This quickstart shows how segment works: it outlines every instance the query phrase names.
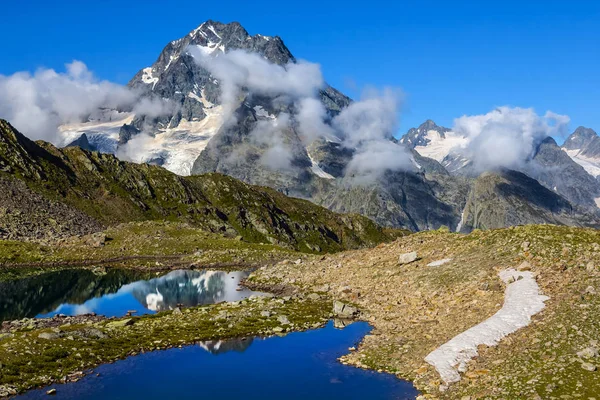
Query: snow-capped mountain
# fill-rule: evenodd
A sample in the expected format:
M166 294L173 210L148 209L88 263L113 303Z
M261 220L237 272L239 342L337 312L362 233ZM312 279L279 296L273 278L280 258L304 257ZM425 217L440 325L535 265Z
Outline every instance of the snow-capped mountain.
M580 126L566 139L562 147L563 150L576 162L580 165L591 175L600 180L600 137L594 130Z
M65 145L72 143L85 133L90 144L100 151L112 153L122 152L124 157L139 162L152 162L181 175L189 175L195 160L223 124L223 107L221 103L221 82L196 62L189 51L190 47L213 56L232 50L239 49L260 55L270 62L280 66L297 61L280 38L258 34L252 36L237 22L226 24L207 20L184 37L167 44L154 64L141 69L127 85L147 103L147 112L139 113L111 111L86 122L61 127ZM336 113L349 104L350 99L331 87L326 86L320 93L320 97L328 112ZM281 110L274 110L270 100L253 98L253 112L257 119L268 120ZM154 109L159 99L171 110L154 117ZM124 145L133 140L130 150ZM315 174L322 174L318 168L314 168Z
M563 152L553 139L549 137L537 143L535 150L531 157L525 164L520 166L518 170L537 180L547 188L561 195L573 203L588 207L600 207L600 180L594 179L600 175L600 138L593 130L580 127L568 138L562 148ZM469 139L454 132L450 129L436 125L433 121L428 120L416 128L412 128L401 138L400 143L415 150L422 156L432 158L440 162L451 175L460 175L474 178L480 175L480 171L473 169L473 163L461 150L467 146Z
M430 158L440 162L450 173L466 175L471 162L461 154L460 150L465 147L468 141L464 136L460 135L448 128L439 126L433 120L427 120L417 128L412 128L400 139L400 143L418 152L421 156Z
M299 64L280 38L260 35L251 36L238 22L224 24L208 20L184 37L167 44L154 64L141 69L127 85L140 96L141 107L136 110L105 110L84 123L61 127L65 143L115 153L124 159L158 164L180 175L220 172L249 183L267 186L296 197L303 197L337 212L362 214L385 226L402 227L413 230L436 229L443 225L462 231L536 222L556 223L583 226L596 226L598 218L589 208L600 195L600 184L552 141L540 143L534 159L556 173L541 173L536 169L524 171L496 171L479 176L463 151L469 140L450 129L438 126L430 120L410 131L399 141L389 136L378 143L393 154L408 153L411 164L402 168L384 169L381 175L357 185L348 168L360 153L352 144L344 143L333 122L356 102L326 84L311 99L323 106L324 114L317 119L331 133L319 135L316 140L306 141L301 138L298 103L287 97L253 90L243 86L236 93L234 104L223 100L227 82L221 80L199 63L197 57L227 58L232 50L241 49L273 64L290 69ZM484 218L481 211L491 208L493 212ZM377 164L376 156L361 161ZM152 112L157 103L161 105L161 113ZM277 125L287 118L287 124Z

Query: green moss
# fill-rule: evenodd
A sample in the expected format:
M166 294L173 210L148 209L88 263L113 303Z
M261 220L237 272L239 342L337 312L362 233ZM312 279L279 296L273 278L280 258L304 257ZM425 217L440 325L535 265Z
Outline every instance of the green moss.
M272 335L274 327L280 326L277 316L286 315L292 325L284 326L285 330L303 330L323 324L328 318L331 305L328 301L315 301L300 299L286 301L274 298L258 298L235 303L228 303L184 309L181 313L165 312L157 314L132 318L130 325L119 326L108 320L91 325L87 324L64 326L57 332L49 330L22 330L14 333L14 337L3 340L0 350L0 357L3 366L0 370L0 385L5 384L13 385L20 391L39 385L59 380L64 376L74 372L92 368L100 363L112 361L145 351L168 348L216 338L222 339L255 335ZM43 339L38 336L44 332L54 332L55 338ZM261 311L267 309L273 314L269 317L261 316ZM91 336L90 329L95 330Z

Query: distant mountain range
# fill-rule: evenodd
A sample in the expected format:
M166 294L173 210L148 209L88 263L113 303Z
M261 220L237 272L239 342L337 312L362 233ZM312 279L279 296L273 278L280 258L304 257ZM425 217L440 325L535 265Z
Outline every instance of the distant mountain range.
M476 228L494 228L526 223L551 223L581 226L599 226L600 220L600 139L593 130L579 127L561 147L550 137L537 143L532 157L517 170L496 170L483 173L474 169L473 162L460 151L467 139L429 120L417 128L410 129L399 141L390 137L389 146L403 146L410 154L413 167L398 171L388 171L371 181L357 185L345 170L357 150L342 144L336 137L318 139L307 145L301 139L295 122L277 133L292 151L291 169L272 169L257 161L270 149L251 139L251 132L284 113L293 115L295 104L247 90L241 93L234 114L235 124L223 124L222 83L197 62L188 50L191 46L214 57L231 50L240 49L257 54L272 63L283 66L296 60L281 38L250 34L238 23L224 24L208 20L182 38L168 43L154 64L139 71L129 83L129 87L140 93L142 98L167 100L176 105L171 112L156 117L109 110L99 119L60 128L67 139L85 149L116 153L143 132L151 134L148 140L135 144L142 161L160 165L180 175L220 172L249 183L271 187L291 196L305 198L337 212L359 213L384 226L407 228L413 230L436 229L444 225L453 230L466 232ZM334 88L324 85L318 96L330 120L351 104L352 100Z

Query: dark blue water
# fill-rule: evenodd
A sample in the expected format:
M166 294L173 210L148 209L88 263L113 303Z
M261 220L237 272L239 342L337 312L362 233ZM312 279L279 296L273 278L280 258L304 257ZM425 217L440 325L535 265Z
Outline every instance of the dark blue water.
M46 318L57 314L74 315L93 313L110 317L119 317L134 309L138 315L173 309L180 304L186 307L228 301L237 301L258 293L239 286L240 281L250 274L246 271L237 271L229 272L205 270L201 271L177 270L162 276L149 278L134 271L112 269L105 273L96 274L89 270L67 270L42 274L32 277L0 283L0 321L29 317Z
M224 342L213 341L183 348L146 353L95 369L93 374L75 383L50 386L57 390L57 399L216 399L222 400L315 399L350 399L385 400L416 399L417 392L409 382L401 381L392 375L363 370L339 364L336 359L347 352L348 347L356 345L370 329L367 323L353 323L342 330L335 329L330 322L325 328L304 332L292 333L284 337ZM46 391L49 387L24 394L19 399L47 399Z

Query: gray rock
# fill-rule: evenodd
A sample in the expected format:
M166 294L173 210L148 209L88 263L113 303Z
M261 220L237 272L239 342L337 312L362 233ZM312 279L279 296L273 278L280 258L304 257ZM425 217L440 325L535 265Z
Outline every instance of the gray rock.
M584 370L591 371L596 371L597 368L596 365L589 363L585 362L581 364L581 366Z
M60 337L60 334L48 332L44 332L40 334L39 333L38 338L48 340L52 340L56 339Z
M322 297L317 293L310 293L307 297L308 299L313 300L318 300Z
M271 316L271 312L266 310L262 310L264 311L261 311L261 315L262 317L269 318Z
M282 324L283 325L289 325L290 323L290 322L287 316L283 315L282 315L277 318L278 322Z
M333 312L334 316L341 318L351 318L355 317L358 313L358 309L355 307L349 305L340 301L333 301Z
M401 265L407 264L413 262L418 259L417 252L415 251L407 253L403 254L402 253L399 257L398 263Z
M590 358L597 357L598 355L598 349L597 349L593 347L588 347L578 352L577 353L578 356L582 358Z

